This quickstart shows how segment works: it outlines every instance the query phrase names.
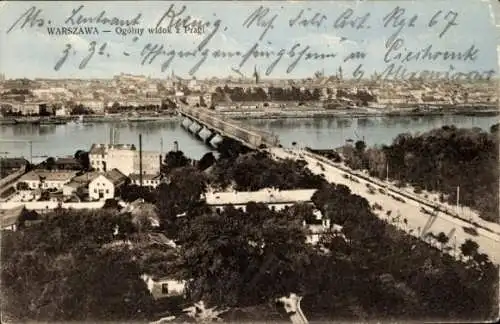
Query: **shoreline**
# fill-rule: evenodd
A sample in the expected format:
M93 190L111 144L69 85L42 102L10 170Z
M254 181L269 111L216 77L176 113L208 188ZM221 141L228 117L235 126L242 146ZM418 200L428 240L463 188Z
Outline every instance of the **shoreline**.
M276 120L330 118L353 118L404 117L450 116L489 117L500 116L500 110L488 109L490 110L466 111L400 111L348 111L344 110L324 111L315 110L270 112L260 111L243 111L237 110L220 112L216 112L221 118L228 118L236 120ZM176 113L172 115L158 116L130 117L113 115L109 116L87 115L80 118L76 116L45 118L0 117L0 125L19 125L23 124L46 125L85 124L116 122L122 123L145 122L180 121L182 117Z

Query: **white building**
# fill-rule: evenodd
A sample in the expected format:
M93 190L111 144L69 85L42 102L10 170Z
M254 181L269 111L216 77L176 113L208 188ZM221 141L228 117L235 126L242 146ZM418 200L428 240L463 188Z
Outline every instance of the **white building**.
M21 177L17 182L27 182L29 189L55 189L62 190L64 185L70 182L72 178L76 177L77 171L62 171L58 170L54 171L44 170L32 170Z
M160 174L143 174L142 179L142 186L147 187L153 188L157 188L161 181L161 177ZM131 184L138 185L140 185L140 175L135 173L129 175L129 179L131 180Z
M67 108L63 107L62 108L55 110L55 115L58 116L68 116L70 113Z
M87 108L91 110L95 113L103 113L104 111L105 105L104 101L100 100L95 100L92 99L88 100L82 100L75 102L78 104L80 104Z
M178 280L163 278L165 279L153 279L153 277L147 274L143 274L141 277L146 284L148 289L152 295L154 299L158 299L168 297L176 296L180 296L184 295L185 291L185 281L178 281Z
M117 144L113 145L99 144L93 144L89 153L89 159L91 167L98 171L104 172L115 168L127 176L131 174L140 172L140 161L139 152L134 145L126 144ZM160 171L160 155L158 152L148 151L142 151L142 174L158 174Z
M124 185L126 180L126 176L116 169L112 170L100 175L93 180L89 184L89 197L94 200L102 200L114 198L119 188Z
M316 191L316 189L292 190L286 190L282 191L270 188L266 188L261 190L252 192L239 192L235 191L229 192L217 192L209 191L203 197L208 205L220 209L226 207L224 206L232 205L237 208L241 208L245 210L247 203L252 202L263 203L278 210L285 208L287 206L291 206L297 203L311 203L311 197Z
M190 106L196 106L198 103L198 106L201 102L200 97L201 99L200 95L189 95L185 97L185 99L186 103Z

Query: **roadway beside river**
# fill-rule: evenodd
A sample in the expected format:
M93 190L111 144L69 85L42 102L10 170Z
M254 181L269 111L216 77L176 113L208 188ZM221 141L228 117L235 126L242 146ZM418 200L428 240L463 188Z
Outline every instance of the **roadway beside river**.
M451 252L453 255L453 250L459 250L460 246L466 239L470 239L479 243L479 251L487 254L492 262L496 264L500 264L500 236L496 233L488 231L475 226L478 236L464 232L464 228L475 227L464 221L441 212L437 213L435 216L426 214L421 210L427 206L418 201L396 194L391 194L400 198L397 200L387 195L386 188L365 180L355 175L350 176L356 180L353 180L343 177L346 173L332 164L323 163L315 159L301 153L297 150L287 150L280 148L272 148L268 150L277 158L303 159L308 163L308 167L314 174L324 174L327 181L348 186L352 193L359 195L367 199L371 206L375 204L381 205L383 210L379 212L375 212L379 218L390 221L399 218L394 224L408 233L414 236L423 238L426 233L431 232L435 234L442 232L448 235L451 233L451 237L449 237L449 245L453 248ZM374 193L368 193L367 183L376 189ZM388 216L386 212L391 210L391 216ZM403 219L408 221L404 224Z

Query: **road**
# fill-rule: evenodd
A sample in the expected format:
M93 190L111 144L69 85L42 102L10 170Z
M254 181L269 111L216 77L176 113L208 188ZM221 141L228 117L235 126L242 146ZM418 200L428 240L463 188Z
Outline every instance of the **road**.
M268 151L278 158L303 159L308 163L308 167L314 174L324 174L327 181L348 186L352 193L359 195L367 199L372 206L376 203L382 206L383 210L375 213L379 217L390 221L400 228L412 235L419 237L423 237L425 233L432 232L436 234L443 232L449 236L449 245L453 248L449 253L457 255L454 250L459 251L460 245L467 239L473 240L479 244L479 251L488 255L491 261L496 264L500 264L500 235L475 227L478 235L474 235L464 232L463 227L469 228L474 226L468 223L441 212L434 215L429 215L423 212L421 208L423 207L429 210L428 207L417 201L392 193L391 194L404 200L404 202L395 199L386 194L382 193L385 189L381 186L371 183L370 184L374 189L372 194L368 192L367 181L356 176L351 175L354 181L344 177L346 173L337 167L329 164L323 163L307 155L300 154L297 150L293 151L280 148L272 148ZM390 210L391 216L385 214ZM399 215L399 221L395 219ZM405 225L403 219L407 220Z

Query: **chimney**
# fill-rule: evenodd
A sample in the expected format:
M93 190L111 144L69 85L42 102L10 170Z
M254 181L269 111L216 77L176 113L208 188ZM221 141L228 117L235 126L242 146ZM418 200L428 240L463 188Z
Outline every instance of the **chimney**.
M174 145L173 150L174 152L178 152L179 148L178 146L178 142L176 141L174 141Z
M142 162L142 134L139 134L139 174L140 172L139 179L139 183L142 188L143 183L143 179Z

